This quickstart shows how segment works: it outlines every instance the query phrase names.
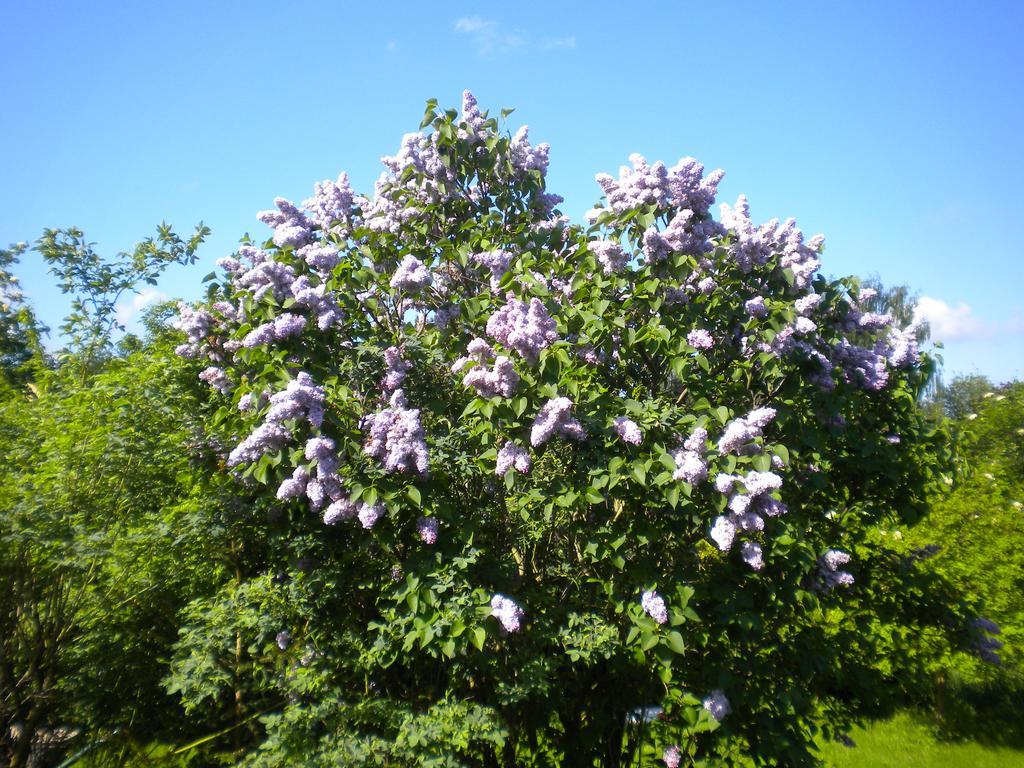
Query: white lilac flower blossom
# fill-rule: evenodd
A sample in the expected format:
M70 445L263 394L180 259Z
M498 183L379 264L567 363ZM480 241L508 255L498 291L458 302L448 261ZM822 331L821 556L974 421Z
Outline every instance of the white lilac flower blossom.
M278 648L283 651L289 647L291 640L291 634L286 630L280 630L275 637L275 642Z
M687 342L693 347L697 349L709 349L713 347L714 341L710 333L704 329L694 329L687 334Z
M723 691L717 688L707 697L703 701L703 706L717 721L721 722L727 715L731 713L731 706Z
M439 521L433 517L421 517L417 522L417 531L420 538L423 542L429 545L436 543L439 529Z
M412 294L418 293L433 282L432 276L423 262L410 254L407 254L394 273L390 282L391 287Z
M371 529L384 514L384 509L383 505L379 503L371 505L364 502L359 508L358 517L360 523L364 529Z
M524 613L522 609L512 600L500 594L492 596L491 605L492 610L490 615L498 619L506 633L516 633L520 628Z
M545 443L554 436L561 436L579 441L585 440L586 434L582 426L571 414L573 403L568 397L558 397L549 400L541 409L536 418L531 430L531 443L533 447L537 447Z
M368 418L369 435L364 448L365 453L382 461L387 472L414 472L425 476L428 468L428 456L424 433L420 422L419 409L409 409L403 389L398 389L391 395L389 406Z
M668 768L679 768L681 761L681 752L678 746L674 745L671 745L664 750L662 759Z
M614 428L617 435L625 442L634 445L640 445L643 440L643 432L635 422L624 416L619 416L614 421Z
M536 297L532 298L528 306L510 293L507 296L507 303L488 319L486 330L490 336L506 346L515 350L526 360L531 363L536 363L540 352L558 339L555 321L551 318L542 302Z
M668 620L668 614L667 607L663 598L658 595L656 591L645 591L641 598L641 603L643 610L655 620L659 624L665 624Z
M514 469L520 473L525 474L529 472L531 467L531 459L528 452L520 446L510 441L505 443L498 452L496 463L495 474L499 476L504 476L509 470Z

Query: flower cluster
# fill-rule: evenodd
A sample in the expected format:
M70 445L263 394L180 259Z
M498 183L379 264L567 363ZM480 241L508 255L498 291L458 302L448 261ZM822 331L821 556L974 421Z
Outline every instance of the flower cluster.
M256 218L274 229L272 240L279 247L298 247L307 243L312 235L312 225L303 212L292 203L284 198L277 197L274 201L277 210L261 211Z
M706 452L706 445L708 438L708 433L706 429L698 426L684 442L682 447L674 452L672 456L676 466L673 476L673 480L682 480L694 486L708 477L708 466L704 457Z
M718 442L718 452L723 455L735 452L756 438L762 435L763 429L775 418L776 412L773 408L765 407L753 410L744 417L737 418L730 422Z
M681 751L677 745L671 745L664 750L662 759L668 768L679 768L681 761Z
M433 282L432 276L423 262L408 253L403 259L392 276L390 283L391 287L412 294L416 294Z
M732 711L730 703L721 689L716 689L707 697L703 701L703 706L716 720L721 721Z
M488 398L498 396L510 398L520 384L520 379L511 360L505 356L497 356L489 370L486 366L494 356L494 351L486 341L478 338L471 341L467 349L468 355L456 361L452 368L455 373L469 365L469 369L463 377L463 384L468 387L473 387L481 397Z
M502 344L516 351L528 362L535 363L541 351L558 339L557 325L541 301L535 297L531 299L529 307L510 292L507 296L507 303L488 318L486 327L487 333Z
M629 262L629 258L619 243L607 240L596 240L588 243L589 250L595 255L605 274L612 274L623 270Z
M325 395L323 388L316 384L307 372L301 372L285 388L270 398L270 406L263 423L231 452L228 458L228 466L233 467L243 463L253 462L268 452L280 449L291 439L291 433L283 426L284 422L305 418L313 427L319 427L323 419Z
M531 430L531 443L534 447L538 447L556 435L580 441L585 439L586 434L581 424L571 415L573 404L569 398L563 397L558 397L549 400L541 409L536 418Z
M326 180L315 183L313 196L303 202L303 206L323 232L330 232L341 237L347 237L350 233L356 217L354 209L355 196L350 186L348 174L343 172L339 176L337 182Z
M668 620L668 611L664 599L658 595L656 591L645 591L641 597L641 605L644 611L654 619L659 624L665 624Z
M420 538L423 542L429 545L433 545L437 540L439 528L439 521L433 517L421 517L417 522L417 531Z
M492 609L491 615L498 619L506 633L515 633L520 629L521 623L524 616L524 611L511 599L500 594L493 595L490 605Z
M837 586L848 586L854 582L854 577L848 572L839 569L852 559L848 553L833 549L826 552L818 561L819 587L825 591L829 591Z
M510 441L505 443L498 452L496 462L495 474L499 476L504 476L509 470L514 469L522 474L526 474L530 471L531 465L531 459L527 450Z
M634 445L640 445L643 440L643 433L640 427L632 420L624 416L619 416L614 421L614 428L618 436L625 442Z
M490 283L492 290L497 290L500 284L501 279L508 270L514 256L512 252L504 250L492 250L473 254L472 260L488 269L490 273Z
M408 361L404 360L401 356L401 351L396 347L392 346L384 350L385 373L381 385L382 389L388 392L394 391L400 387L412 366Z
M364 448L365 453L382 461L387 472L414 472L426 476L428 465L428 457L425 437L419 416L419 409L409 409L403 389L396 389L391 396L389 402L390 407L385 408L368 418L368 438Z

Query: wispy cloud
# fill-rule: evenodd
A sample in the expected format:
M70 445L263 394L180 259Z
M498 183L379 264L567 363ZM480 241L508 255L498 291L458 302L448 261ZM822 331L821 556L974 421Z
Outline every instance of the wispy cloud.
M576 46L576 40L575 36L565 36L567 37L545 39L540 44L540 48L545 50L566 49L574 49Z
M392 52L396 51L398 46L396 41L391 40L387 42L385 47L388 52Z
M488 19L478 16L463 16L454 21L454 30L470 40L478 55L501 54L532 46L529 37L521 31L506 31L495 19ZM575 36L556 38L546 38L535 46L543 50L576 48Z
M137 318L146 307L152 304L167 300L167 295L153 288L146 288L128 300L119 302L116 306L116 319L122 325L126 326Z

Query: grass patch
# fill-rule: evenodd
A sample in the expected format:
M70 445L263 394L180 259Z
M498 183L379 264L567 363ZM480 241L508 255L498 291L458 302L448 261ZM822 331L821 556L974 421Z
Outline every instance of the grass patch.
M831 743L822 746L822 756L829 768L962 768L1024 768L1024 751L1005 747L987 746L971 741L940 741L927 722L905 713L888 720L872 723L865 729L858 729L851 734L856 746L851 748Z

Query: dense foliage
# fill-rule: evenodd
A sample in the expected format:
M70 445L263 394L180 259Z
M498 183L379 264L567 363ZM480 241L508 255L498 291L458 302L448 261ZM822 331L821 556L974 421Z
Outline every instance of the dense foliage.
M792 221L753 225L743 197L716 221L710 212L720 175L687 158L672 168L635 156L619 177L597 176L604 198L581 228L561 216L545 187L548 147L530 145L525 128L509 137L466 94L461 115L429 105L420 133L407 135L370 199L353 193L346 178L320 183L302 209L283 199L259 218L273 228L272 238L221 261L227 279L212 284L208 305L181 308L182 354L196 359L220 406L213 426L226 468L241 485L277 499L263 537L265 568L190 606L170 682L189 709L212 717L229 705L243 655L247 677L244 712L261 716L266 738L244 757L247 764L620 765L631 759L685 763L814 765L814 739L842 732L859 703L850 683L884 641L875 630L887 622L909 622L932 633L942 650L970 639L968 607L919 587L914 562L894 562L876 533L879 524L913 522L946 467L945 439L915 406L931 365L916 349L917 328L894 329L891 316L867 309L874 291L819 276L821 238L805 239Z

